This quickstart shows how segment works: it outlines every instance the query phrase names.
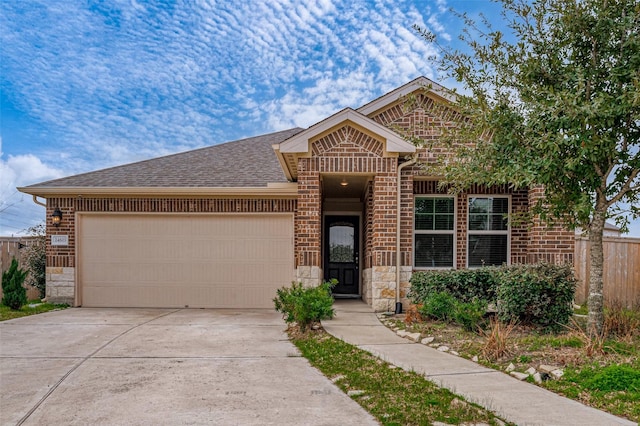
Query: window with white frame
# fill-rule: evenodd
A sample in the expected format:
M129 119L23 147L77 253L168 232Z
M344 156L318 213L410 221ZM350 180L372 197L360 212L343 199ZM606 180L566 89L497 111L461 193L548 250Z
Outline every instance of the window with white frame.
M420 196L415 198L414 206L414 267L419 268L454 268L454 257L455 249L454 245L455 221L455 199L451 197Z
M509 256L509 226L508 222L509 204L509 197L480 197L470 196L468 203L468 253L467 262L469 267L498 266L508 262Z

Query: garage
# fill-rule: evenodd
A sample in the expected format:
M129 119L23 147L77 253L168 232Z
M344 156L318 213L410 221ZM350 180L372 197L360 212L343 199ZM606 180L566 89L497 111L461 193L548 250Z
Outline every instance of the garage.
M243 308L272 308L276 289L290 284L294 272L293 214L203 214L87 213L77 215L77 304L87 307Z

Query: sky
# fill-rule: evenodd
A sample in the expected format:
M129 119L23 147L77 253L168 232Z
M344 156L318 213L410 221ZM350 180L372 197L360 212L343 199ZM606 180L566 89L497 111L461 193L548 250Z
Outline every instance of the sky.
M457 84L440 76L431 58L438 51L411 28L415 24L435 32L441 43L456 47L462 24L449 9L476 15L481 11L499 21L499 6L484 0L220 0L165 1L117 0L24 0L0 2L0 236L20 235L44 220L44 208L33 203L32 196L18 192L15 187L295 127L307 127L346 107L358 107L419 76L425 76L451 89ZM640 236L640 220L631 225L631 235Z

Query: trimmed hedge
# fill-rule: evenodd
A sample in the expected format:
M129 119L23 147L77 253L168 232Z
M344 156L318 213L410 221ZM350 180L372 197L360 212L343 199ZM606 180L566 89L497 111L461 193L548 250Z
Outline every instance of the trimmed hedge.
M572 271L568 266L560 266L548 264L537 264L535 265L517 265L500 269L499 274L499 286L497 292L499 304L499 315L502 320L507 321L516 319L528 324L533 324L548 330L556 331L568 322L573 312L572 303L574 296L576 284L576 280Z
M437 271L427 271L414 273L411 278L411 288L408 296L415 304L423 304L429 295L433 293L446 292L450 294L455 298L463 302L471 302L477 300L483 300L491 302L495 302L496 298L496 292L498 285L497 281L498 277L497 273L500 268L492 267L485 267L476 269L468 269Z
M468 303L493 304L497 306L499 317L504 321L518 320L523 323L535 325L548 330L557 330L567 323L572 314L572 302L577 282L569 265L554 265L542 263L531 265L520 265L444 271L427 271L414 273L411 279L411 289L407 297L415 304L426 305L434 304L434 300L442 299L441 293L447 293L459 302ZM429 312L423 312L431 316Z

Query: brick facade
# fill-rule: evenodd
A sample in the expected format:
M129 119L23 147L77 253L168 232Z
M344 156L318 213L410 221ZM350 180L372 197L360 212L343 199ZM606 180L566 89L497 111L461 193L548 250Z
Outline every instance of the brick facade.
M367 178L358 203L363 209L357 212L361 220L360 296L376 310L393 310L395 304L397 268L400 268L400 300L406 304L410 277L413 272L414 216L414 199L420 195L445 195L448 191L439 187L436 178L426 175L424 169L416 165L401 170L400 203L398 207L398 167L406 160L387 150L385 139L348 120L308 139L309 148L292 163L292 157L287 157L281 164L297 173L297 197L293 198L172 198L155 197L47 198L47 237L49 242L52 235L69 235L69 246L47 246L47 294L54 301L73 301L76 241L75 214L81 212L114 212L175 213L294 212L294 252L295 278L307 285L316 285L323 280L323 202L326 196L323 192L323 177L356 175ZM460 120L459 114L445 103L418 91L408 104L397 100L368 116L374 121L403 136L420 138L423 142L415 157L422 163L429 163L453 154L439 142L443 129ZM572 262L574 246L573 233L558 226L550 228L538 219L523 221L512 221L509 228L509 263L525 263L541 261ZM470 195L494 195L509 196L512 214L526 214L542 195L542 189L514 190L507 186L489 187L477 185L455 196L456 213L454 266L461 269L467 266L467 240L468 200ZM63 213L61 227L51 226L51 214L57 206ZM400 220L400 265L397 265L396 242L396 227ZM340 200L333 199L331 206L340 205Z
M550 263L568 263L573 264L573 260L575 247L575 236L573 231L558 225L551 225L544 222L538 217L533 217L530 224L528 246L527 263L547 262ZM528 199L529 205L534 206L541 198L544 194L544 189L541 187L535 187L529 190Z

